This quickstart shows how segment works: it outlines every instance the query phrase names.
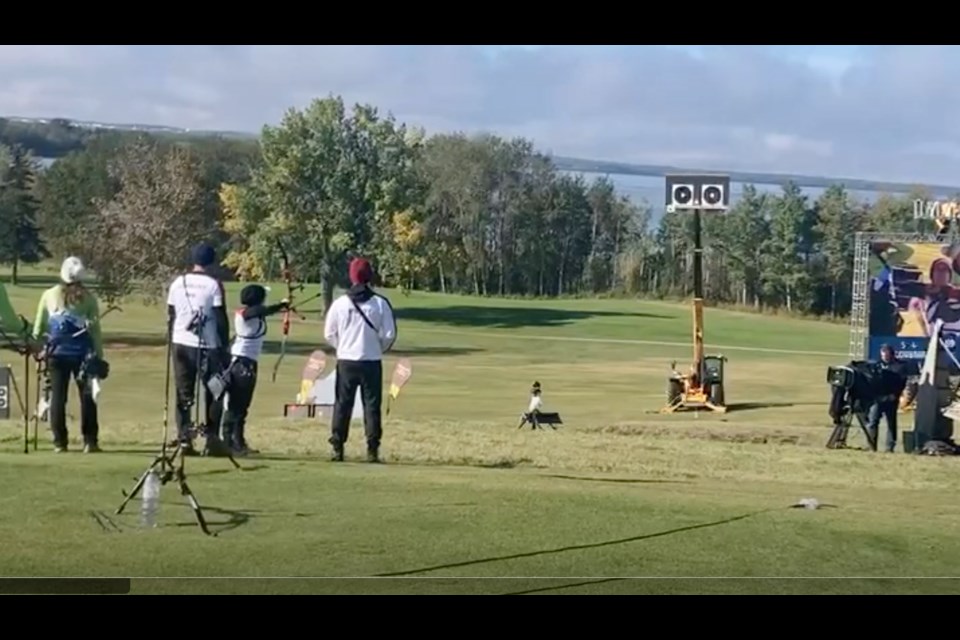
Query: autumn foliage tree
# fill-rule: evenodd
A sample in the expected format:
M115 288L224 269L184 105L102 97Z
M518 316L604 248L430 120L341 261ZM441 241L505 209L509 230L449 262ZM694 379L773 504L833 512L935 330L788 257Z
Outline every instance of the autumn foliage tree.
M405 293L416 287L417 278L424 273L428 265L426 238L422 223L417 220L413 212L407 210L393 214L391 232L392 241L384 257L384 274L394 280Z
M248 185L222 184L218 194L222 213L220 228L227 235L228 249L223 261L223 266L232 270L239 279L244 281L261 280L267 277L267 269L263 258L271 252L262 245L264 238L256 233L265 216L264 210L259 205L253 188ZM260 245L256 244L259 237Z
M160 148L148 139L142 139L122 149L109 167L110 175L117 182L118 190L114 198L97 200L96 211L85 228L83 236L87 263L97 276L100 293L110 303L137 291L152 300L168 286L170 279L188 265L190 248L198 242L212 237L216 229L199 211L203 210L206 195L200 180L199 162L189 150L181 147Z

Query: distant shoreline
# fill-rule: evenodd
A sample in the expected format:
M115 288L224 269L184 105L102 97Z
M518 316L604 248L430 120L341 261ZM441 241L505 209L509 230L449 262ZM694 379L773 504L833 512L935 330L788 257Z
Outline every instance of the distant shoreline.
M960 194L960 186L933 185L920 183L898 183L849 178L833 178L818 176L753 172L722 171L674 167L666 165L641 165L621 162L586 159L555 155L550 157L558 169L564 171L630 176L661 177L671 173L717 173L729 176L731 181L744 184L783 185L791 181L799 187L825 189L832 185L839 184L850 190L905 194L918 189L923 189L935 196L953 197ZM260 136L255 133L208 130L193 130L160 125L120 124L80 121L67 118L28 118L16 116L0 116L0 120L23 124L45 125L49 126L58 123L68 126L97 130L139 131L146 134L194 138L215 137L238 140L256 140ZM51 162L57 158L49 158Z
M731 181L744 184L784 185L791 182L802 188L818 188L825 189L833 185L840 184L849 190L907 194L918 189L924 189L936 195L954 196L960 193L960 186L933 185L918 183L914 184L876 181L848 178L833 178L787 174L706 170L681 168L662 165L636 165L618 162L589 160L555 155L552 159L558 169L566 171L618 175L627 175L649 177L663 177L668 174L679 173L716 173L729 176Z

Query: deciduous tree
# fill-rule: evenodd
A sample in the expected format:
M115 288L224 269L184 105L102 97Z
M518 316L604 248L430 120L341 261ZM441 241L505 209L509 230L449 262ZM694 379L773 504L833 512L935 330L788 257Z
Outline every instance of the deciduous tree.
M110 303L139 290L149 301L165 290L171 277L188 266L190 248L202 240L209 239L216 230L205 217L203 209L205 194L202 186L199 162L188 149L175 146L164 148L144 138L124 148L110 166L110 174L120 188L111 200L97 200L97 212L85 235L86 259L97 275L102 296Z

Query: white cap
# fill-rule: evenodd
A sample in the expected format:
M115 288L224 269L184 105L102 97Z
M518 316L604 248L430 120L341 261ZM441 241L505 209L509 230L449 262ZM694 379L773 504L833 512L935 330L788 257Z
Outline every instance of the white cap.
M62 264L60 272L60 278L65 284L70 284L81 281L85 275L85 268L80 258L72 256L66 259Z

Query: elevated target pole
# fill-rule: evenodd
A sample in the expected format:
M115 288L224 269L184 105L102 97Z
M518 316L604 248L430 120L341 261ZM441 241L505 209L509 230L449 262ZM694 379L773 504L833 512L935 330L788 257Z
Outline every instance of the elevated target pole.
M666 213L692 211L694 252L693 269L694 298L693 303L693 358L689 373L680 373L674 368L668 382L668 401L662 412L669 413L685 409L706 409L721 413L726 411L723 365L726 359L721 355L706 357L704 353L704 332L703 309L704 296L703 275L702 212L722 213L728 210L730 201L730 177L725 175L697 174L673 174L666 176Z

